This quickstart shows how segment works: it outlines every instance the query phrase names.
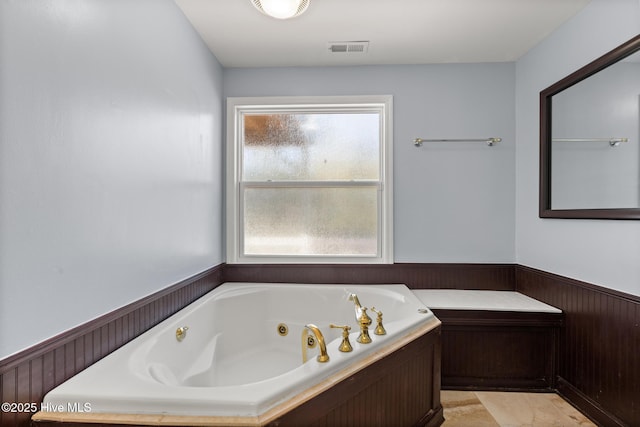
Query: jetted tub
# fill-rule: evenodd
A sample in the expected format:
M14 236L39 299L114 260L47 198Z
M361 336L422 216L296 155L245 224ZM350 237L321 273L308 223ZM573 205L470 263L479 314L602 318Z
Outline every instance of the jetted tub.
M70 414L82 422L84 415L99 419L101 414L150 414L219 417L228 425L234 420L244 425L268 412L286 411L322 392L338 382L439 326L440 322L405 285L330 285L225 283L48 393L41 407L51 410L37 413L34 420L62 420L56 411L68 408L89 408L84 414ZM359 327L355 317L355 305L348 298L354 292L362 305L382 312L387 335L374 335L377 315L368 309L372 322L369 330L373 343L358 344ZM316 360L320 348L307 348L308 360L303 364L302 332L306 324L316 324L324 336L329 360L325 364ZM338 348L342 340L342 330L328 327L331 323L351 326L350 339L353 352L340 352ZM181 327L188 327L182 340L178 340L176 332Z

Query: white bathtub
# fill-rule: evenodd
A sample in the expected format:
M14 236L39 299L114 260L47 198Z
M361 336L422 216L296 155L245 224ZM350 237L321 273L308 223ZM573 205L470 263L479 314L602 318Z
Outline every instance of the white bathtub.
M42 408L51 409L37 414L42 419L61 415L51 412L66 408L89 408L88 413L70 415L98 417L102 414L157 414L162 415L223 417L225 423L231 423L230 419L257 418L270 411L283 411L311 398L336 383L438 326L439 322L405 285L321 285L226 283L219 287L45 395ZM362 305L382 311L387 335L375 335L376 315L368 310L373 322L370 329L372 344L361 344L355 341L360 331L355 319L354 303L348 300L349 293L356 293ZM324 336L330 361L320 364L316 359L318 348L308 349L309 361L302 363L301 334L305 324L317 324ZM330 323L351 325L351 353L339 352L342 330L329 328ZM183 341L176 340L176 329L185 326L189 328ZM288 334L282 337L277 330L280 323L288 325Z

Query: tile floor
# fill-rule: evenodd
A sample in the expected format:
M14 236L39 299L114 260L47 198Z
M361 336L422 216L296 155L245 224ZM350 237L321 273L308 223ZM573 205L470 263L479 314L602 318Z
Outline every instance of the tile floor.
M596 427L592 422L555 393L524 393L512 392L450 391L441 391L441 399L444 410L445 422L442 427Z

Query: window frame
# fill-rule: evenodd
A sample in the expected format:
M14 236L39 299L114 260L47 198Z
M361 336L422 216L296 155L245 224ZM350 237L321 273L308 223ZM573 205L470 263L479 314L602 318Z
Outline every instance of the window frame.
M354 263L363 264L393 264L393 182L392 160L393 146L392 116L393 100L392 95L365 95L363 96L308 96L262 97L227 97L226 183L226 251L227 263L232 264L261 263L310 264ZM249 255L242 253L243 229L243 208L242 204L244 189L265 186L274 187L295 185L298 181L277 182L265 181L242 181L242 147L243 121L240 119L244 113L264 113L295 112L303 113L378 112L381 118L380 135L380 175L378 181L339 181L340 187L355 186L377 186L379 195L377 212L378 228L378 247L376 256L292 255ZM304 187L331 187L332 181L309 181L304 183Z

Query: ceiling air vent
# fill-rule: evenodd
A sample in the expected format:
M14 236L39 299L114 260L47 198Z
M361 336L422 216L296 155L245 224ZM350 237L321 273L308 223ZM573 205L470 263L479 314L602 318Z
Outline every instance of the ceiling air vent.
M328 42L328 48L329 52L334 53L367 53L369 45L369 41L350 41L346 42Z

